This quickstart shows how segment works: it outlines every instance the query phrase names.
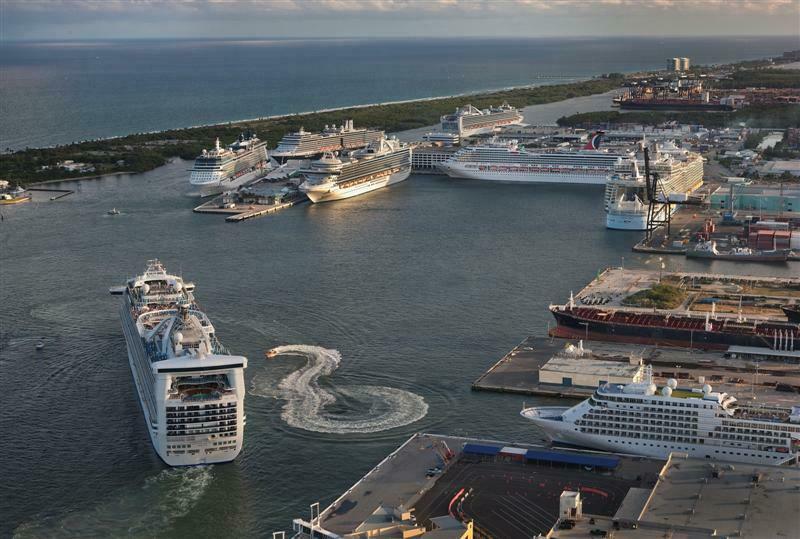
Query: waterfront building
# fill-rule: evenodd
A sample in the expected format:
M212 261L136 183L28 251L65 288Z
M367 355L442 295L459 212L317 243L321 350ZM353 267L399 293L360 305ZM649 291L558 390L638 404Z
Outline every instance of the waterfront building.
M748 211L757 216L761 213L777 214L784 213L800 213L800 186L789 184L774 185L756 184L736 184L719 186L710 196L710 204L712 209L724 211Z

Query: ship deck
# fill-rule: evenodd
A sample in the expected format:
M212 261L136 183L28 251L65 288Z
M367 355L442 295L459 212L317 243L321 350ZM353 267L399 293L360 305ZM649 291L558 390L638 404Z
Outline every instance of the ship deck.
M683 301L674 309L658 309L661 314L670 313L684 316L688 313L697 317L699 321L712 311L712 304L716 320L728 318L736 319L740 316L750 321L754 320L783 322L787 320L781 309L782 305L800 302L800 278L754 277L699 273L679 273L617 268L608 268L574 296L575 306L584 310L627 312L644 314L653 312L653 308L637 307L626 304L626 299L635 293L649 289L660 283L676 286L686 293Z

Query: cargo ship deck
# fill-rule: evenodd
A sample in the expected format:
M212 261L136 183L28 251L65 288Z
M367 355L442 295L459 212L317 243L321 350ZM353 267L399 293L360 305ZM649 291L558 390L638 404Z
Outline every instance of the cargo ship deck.
M698 322L704 322L706 313L713 313L716 318L740 319L785 322L786 318L780 306L800 302L800 278L756 277L701 273L679 273L617 268L608 268L574 296L574 308L600 312L612 310L644 315L656 312L660 314L694 315ZM660 283L675 286L685 293L683 301L674 308L669 309L635 306L626 301L632 295L652 288Z

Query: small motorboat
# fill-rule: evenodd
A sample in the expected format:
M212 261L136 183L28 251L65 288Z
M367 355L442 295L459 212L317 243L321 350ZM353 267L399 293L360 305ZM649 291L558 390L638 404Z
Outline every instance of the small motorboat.
M112 210L107 211L107 214L110 215L119 215L121 212L115 208L110 209Z
M273 358L278 355L279 351L275 348L274 348L267 350L265 353L265 358L268 359Z
M38 341L40 342L37 342L36 347L35 345L36 350L42 350L45 346L45 345L42 341Z

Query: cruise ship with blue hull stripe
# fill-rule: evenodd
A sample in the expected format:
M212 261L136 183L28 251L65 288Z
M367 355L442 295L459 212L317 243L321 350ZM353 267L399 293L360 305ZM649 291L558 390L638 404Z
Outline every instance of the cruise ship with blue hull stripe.
M157 260L151 260L143 274L128 280L125 286L112 288L110 293L122 296L120 314L130 367L149 435L156 453L169 466L186 466L227 462L236 458L241 451L245 424L244 403L245 388L243 372L247 365L246 357L231 355L216 338L214 326L193 300L193 283L185 283L181 277L170 275Z

